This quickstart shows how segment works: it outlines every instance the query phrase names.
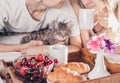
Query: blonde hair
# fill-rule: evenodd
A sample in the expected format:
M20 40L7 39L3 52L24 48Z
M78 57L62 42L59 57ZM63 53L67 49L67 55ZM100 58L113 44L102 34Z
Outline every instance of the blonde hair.
M112 12L117 11L117 15L119 22L120 20L120 0L103 0L108 10L108 11Z
M108 10L108 11L112 12L116 11L117 13L117 18L120 24L120 0L103 0ZM115 37L111 39L114 39L114 43L119 44L120 44L120 30L119 25L115 32L113 32L113 37Z

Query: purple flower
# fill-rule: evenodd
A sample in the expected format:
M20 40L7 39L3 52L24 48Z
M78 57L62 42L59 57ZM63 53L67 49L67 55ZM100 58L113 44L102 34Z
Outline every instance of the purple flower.
M115 52L115 48L114 43L110 43L112 42L108 39L104 39L105 43L106 43L105 47L106 47L107 52L114 53Z

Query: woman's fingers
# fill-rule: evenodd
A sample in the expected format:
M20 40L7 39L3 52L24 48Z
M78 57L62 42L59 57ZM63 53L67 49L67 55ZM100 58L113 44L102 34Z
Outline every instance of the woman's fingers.
M109 15L108 14L103 12L99 12L97 15L97 19L99 20L99 24L104 27L108 27L108 23Z
M108 21L106 20L101 20L100 19L99 24L104 27L108 27Z

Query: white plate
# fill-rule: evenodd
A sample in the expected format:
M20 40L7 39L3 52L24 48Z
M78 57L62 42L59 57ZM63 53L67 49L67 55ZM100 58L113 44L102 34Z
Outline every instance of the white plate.
M105 53L105 57L109 62L114 63L120 64L120 55L118 54Z
M0 52L0 59L2 59L6 61L12 61L21 56L21 53L19 52Z

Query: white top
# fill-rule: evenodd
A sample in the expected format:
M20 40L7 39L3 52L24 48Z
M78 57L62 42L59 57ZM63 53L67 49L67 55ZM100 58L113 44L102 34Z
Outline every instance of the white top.
M48 23L51 23L53 20L58 20L58 23L59 21L65 21L66 22L72 21L73 24L73 27L72 27L72 33L71 33L71 36L75 36L80 34L79 25L78 25L77 19L76 17L74 11L70 3L69 0L65 0L65 2L62 8L59 9L55 9L56 8L48 9L48 11L46 12L46 15L43 16L41 21L35 21L34 19L32 19L32 17L30 16L25 4L25 0L20 0L18 1L18 0L0 0L0 30L2 30L4 26L6 29L11 30L16 32L32 32L32 31L36 31L39 30L40 25L41 26L41 23L42 23L43 19L45 19L42 27L45 27ZM4 38L2 40L0 39L0 43L1 43L1 41L4 41L5 42L6 41L6 38L5 38L5 41L4 41ZM7 38L10 39L10 37ZM45 17L45 16L47 16ZM18 41L18 40L17 40ZM18 43L18 42L17 43Z
M120 23L119 22L113 13L111 13L110 15L109 13L108 23L108 27L111 27L112 29L113 34L111 35L113 36L111 40L116 44L119 44L120 46Z

